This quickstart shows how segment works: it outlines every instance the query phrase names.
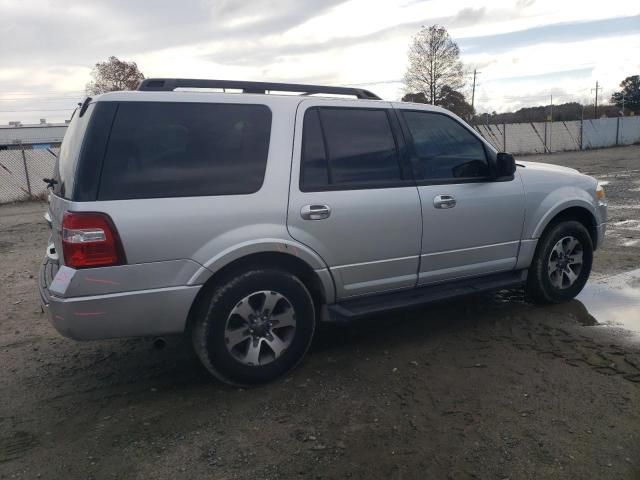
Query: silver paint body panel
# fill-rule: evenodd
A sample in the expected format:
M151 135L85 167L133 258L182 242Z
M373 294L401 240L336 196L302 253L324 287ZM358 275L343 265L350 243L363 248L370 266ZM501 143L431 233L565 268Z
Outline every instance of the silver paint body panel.
M316 106L331 106L361 108L366 107L361 100L349 100L313 98L301 102L297 110L296 118L287 222L289 232L292 237L319 254L326 262L334 277L337 300L350 297L404 288L411 288L416 284L420 250L421 222L419 195L416 186L311 192L301 192L299 182L303 118L307 109ZM327 218L316 220L307 220L302 217L301 210L306 205L329 205L332 214ZM379 102L369 102L369 107L391 109L391 103Z
M93 101L141 101L247 103L268 105L272 112L272 128L264 184L255 194L238 195L85 202L72 202L50 194L49 209L53 242L60 260L46 259L60 263L52 278L40 283L41 295L53 324L62 334L78 339L90 339L176 333L184 330L190 308L200 288L219 270L245 256L260 253L276 253L300 259L317 274L327 304L345 299L491 273L529 267L537 241L549 221L562 210L576 205L585 208L594 216L600 245L606 225L606 207L595 199L596 180L569 169L528 163L517 171L512 181L316 192L301 192L299 185L302 127L305 109L315 105L361 108L408 108L435 111L456 117L437 107L378 101L293 96L186 92L115 92L98 97ZM127 257L127 265L77 270L65 267L60 242L61 220L65 211L97 211L109 214L117 228ZM318 221L302 219L301 208L310 204L330 205L331 215ZM454 195L457 204L452 208L435 209L433 199L438 195Z

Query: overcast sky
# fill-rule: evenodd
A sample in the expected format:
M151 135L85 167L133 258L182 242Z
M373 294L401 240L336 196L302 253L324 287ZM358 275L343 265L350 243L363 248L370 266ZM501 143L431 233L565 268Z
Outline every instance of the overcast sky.
M554 94L554 104L572 100L591 102L596 80L602 85L606 99L626 75L640 74L640 2L636 0L593 1L587 0L520 0L481 2L474 0L243 0L145 0L0 0L0 125L16 119L29 123L44 117L53 122L68 118L77 101L81 101L93 64L112 55L137 62L146 77L181 77L279 81L364 86L386 99L397 100L404 94L401 80L406 67L406 53L411 37L422 25L443 24L461 47L461 56L468 70L468 92L474 66L479 70L475 105L480 112L505 110L548 103L549 94Z

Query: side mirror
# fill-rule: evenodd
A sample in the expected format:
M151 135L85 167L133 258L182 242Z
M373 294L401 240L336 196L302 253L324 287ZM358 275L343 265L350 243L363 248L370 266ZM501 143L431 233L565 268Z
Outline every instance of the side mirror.
M512 154L503 152L497 153L496 162L496 175L497 179L512 178L514 174L516 169L516 165L515 160Z

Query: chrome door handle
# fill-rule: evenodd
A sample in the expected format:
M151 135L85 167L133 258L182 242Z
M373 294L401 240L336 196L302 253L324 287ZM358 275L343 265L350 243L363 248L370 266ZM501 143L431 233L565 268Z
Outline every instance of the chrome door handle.
M436 195L433 200L434 207L438 209L447 209L455 207L457 202L455 198L451 195Z
M306 220L318 220L325 219L329 217L331 213L331 208L327 205L307 205L302 207L300 213L302 218Z

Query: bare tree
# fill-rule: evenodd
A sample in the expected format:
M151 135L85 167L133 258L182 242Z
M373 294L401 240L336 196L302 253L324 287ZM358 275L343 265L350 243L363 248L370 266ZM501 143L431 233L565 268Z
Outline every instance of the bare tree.
M131 90L135 90L139 82L145 78L143 74L139 70L136 63L123 61L114 56L110 56L107 61L96 63L91 73L93 79L86 87L87 94L94 95L112 91Z
M447 32L446 28L436 25L428 27L423 27L412 40L408 55L409 65L404 77L406 91L411 92L424 93L428 103L435 105L440 105L444 97L442 88L446 86L453 90L458 91L464 87L463 66L459 58L459 48Z

